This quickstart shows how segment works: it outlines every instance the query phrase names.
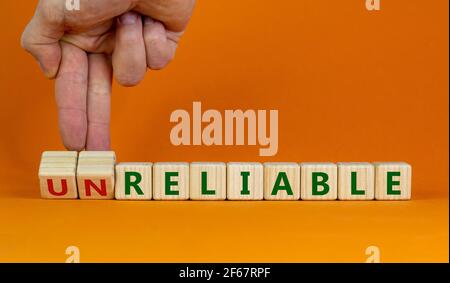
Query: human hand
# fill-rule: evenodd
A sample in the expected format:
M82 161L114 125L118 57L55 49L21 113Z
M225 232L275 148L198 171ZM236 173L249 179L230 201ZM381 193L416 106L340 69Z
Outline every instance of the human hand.
M109 124L110 120L110 100L113 69L116 80L124 86L134 86L144 78L147 68L158 70L165 67L173 58L180 38L185 30L195 4L195 0L80 0L80 10L71 11L66 9L66 0L40 0L35 14L22 35L22 46L35 57L47 78L55 79L55 93L58 109L60 133L65 147L70 150L108 150L110 146Z

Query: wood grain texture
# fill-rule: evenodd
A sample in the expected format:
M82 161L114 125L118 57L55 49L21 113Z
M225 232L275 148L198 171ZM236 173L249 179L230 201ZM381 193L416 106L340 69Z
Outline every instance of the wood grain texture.
M57 157L64 158L64 157L71 158L78 158L78 152L76 151L44 151L42 154L41 159L44 159L53 157Z
M337 165L333 163L325 162L304 162L300 163L301 169L301 199L306 200L336 200L337 198L338 185L337 178ZM325 181L323 178L327 179L325 183L327 185L322 185L316 186L317 189L313 190L313 180L317 180L318 182Z
M222 162L193 162L190 166L190 199L195 200L226 200L226 164Z
M89 165L98 166L114 164L114 160L112 159L91 158L85 158L83 159L79 159L78 161L78 165L81 166L91 166Z
M227 199L232 200L262 200L264 197L263 183L264 179L263 173L263 166L261 163L251 162L229 162L227 165ZM244 184L246 185L244 189Z
M374 200L374 167L371 163L365 162L337 162L338 170L338 200Z
M405 162L374 162L373 164L375 168L375 200L407 200L411 199L411 191L412 169L411 165ZM388 174L393 174L389 177Z
M78 159L91 158L110 159L116 160L116 155L114 151L80 151Z
M269 200L298 200L300 197L300 168L298 163L290 162L269 162L264 164L264 199Z
M189 163L185 162L156 162L153 167L153 198L156 200L185 200L189 199L190 193L190 180L190 168Z
M41 161L38 174L39 178L41 198L49 199L74 199L78 198L78 194L76 180L77 152L73 151L45 151L41 156Z
M152 163L148 162L123 162L119 163L115 166L115 198L119 200L152 200Z
M69 165L72 166L77 164L78 158L78 153L75 151L46 151L42 153L41 157L41 161L40 165L43 166L48 166L50 165L55 167L55 168Z
M111 151L83 151L85 152L80 152L78 161L77 172L77 178L78 192L80 199L114 199L115 195L114 191L115 179L115 153Z

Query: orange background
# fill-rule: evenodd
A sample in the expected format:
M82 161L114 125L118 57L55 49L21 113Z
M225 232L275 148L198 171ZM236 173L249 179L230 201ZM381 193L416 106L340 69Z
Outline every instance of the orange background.
M64 262L66 246L75 245L80 248L82 262L115 261L172 262L186 261L331 262L365 261L365 248L370 245L379 246L383 262L448 261L448 145L448 66L448 0L383 0L381 12L370 12L365 9L364 0L340 1L327 0L277 1L199 0L174 62L164 71L148 73L144 82L136 88L125 88L115 85L113 90L112 145L120 161L406 161L413 165L413 200L405 202L192 202L49 201L40 199L37 175L41 151L62 148L58 133L56 108L53 98L53 83L43 77L33 59L20 48L19 40L22 30L32 15L36 1L1 1L0 90L0 261ZM175 109L191 109L193 101L201 101L204 109L279 109L279 151L275 157L258 157L258 147L174 147L169 140L169 114Z

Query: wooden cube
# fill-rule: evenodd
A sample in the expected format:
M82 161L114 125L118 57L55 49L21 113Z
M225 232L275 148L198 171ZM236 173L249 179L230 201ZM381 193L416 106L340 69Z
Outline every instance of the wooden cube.
M337 165L333 163L325 162L314 163L312 162L305 162L300 164L301 166L301 198L304 200L337 200Z
M185 162L156 162L153 167L153 198L156 200L185 200L189 199L189 188L190 170L189 163Z
M42 198L53 199L74 199L78 198L78 194L76 180L77 152L73 151L47 151L42 154L39 172L40 190Z
M40 185L41 197L49 199L78 199L78 194L76 180L76 168L64 168L59 170L55 168L51 168L46 170L42 168L39 172Z
M80 199L113 199L115 195L114 193L115 177L115 153L111 151L95 151L89 152L85 151L80 153L78 161L77 176L78 192Z
M263 167L261 163L243 162L229 162L227 165L227 199L232 200L262 200L264 196L263 183Z
M377 162L373 163L375 168L375 200L407 200L411 199L411 188L412 170L411 166L407 163L403 162Z
M116 178L115 183L115 198L119 200L152 200L152 163L146 162L124 162L118 163L115 167L115 174Z
M190 199L195 200L226 200L226 164L222 162L193 162L190 166Z
M289 162L284 163L282 162L268 162L264 164L264 199L269 200L298 200L300 197L300 168L297 163Z
M365 162L341 162L337 163L338 169L338 200L374 200L374 167L371 163Z
M80 199L114 199L114 182L115 184L114 175L114 166L85 166L83 167L78 167L77 172L77 178L78 190Z

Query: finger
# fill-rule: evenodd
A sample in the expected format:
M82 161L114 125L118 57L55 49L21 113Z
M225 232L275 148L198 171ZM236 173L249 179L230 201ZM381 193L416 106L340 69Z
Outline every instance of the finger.
M61 136L65 147L70 150L81 150L85 147L87 128L86 102L87 90L88 68L88 62L86 53L82 50L70 44L61 42L62 54L61 65L56 79L55 86L56 101L59 115L59 124Z
M144 39L146 51L147 59L147 66L151 69L157 70L165 67L173 58L175 54L178 43L177 42L179 35L172 33L172 38L168 38L166 30L163 24L148 17L145 17L144 22Z
M174 32L180 32L184 31L188 23L195 5L196 0L166 0L164 1L139 1L134 9L136 11L143 15L147 16L160 22L164 24L167 29Z
M21 39L21 44L23 48L33 55L34 58L38 61L40 66L46 77L50 78L54 78L58 71L61 59L61 48L59 42L64 33L64 13L62 3L61 1L40 1L36 10L36 12L32 19L23 32Z
M111 94L112 72L110 58L103 54L89 54L89 76L87 98L87 109L88 125L86 147L87 150L110 150L110 103Z
M113 56L113 67L116 80L122 85L127 86L132 86L136 85L144 78L146 71L146 60L145 47L143 38L142 21L140 15L134 12L128 12L118 18L116 30L116 44Z

